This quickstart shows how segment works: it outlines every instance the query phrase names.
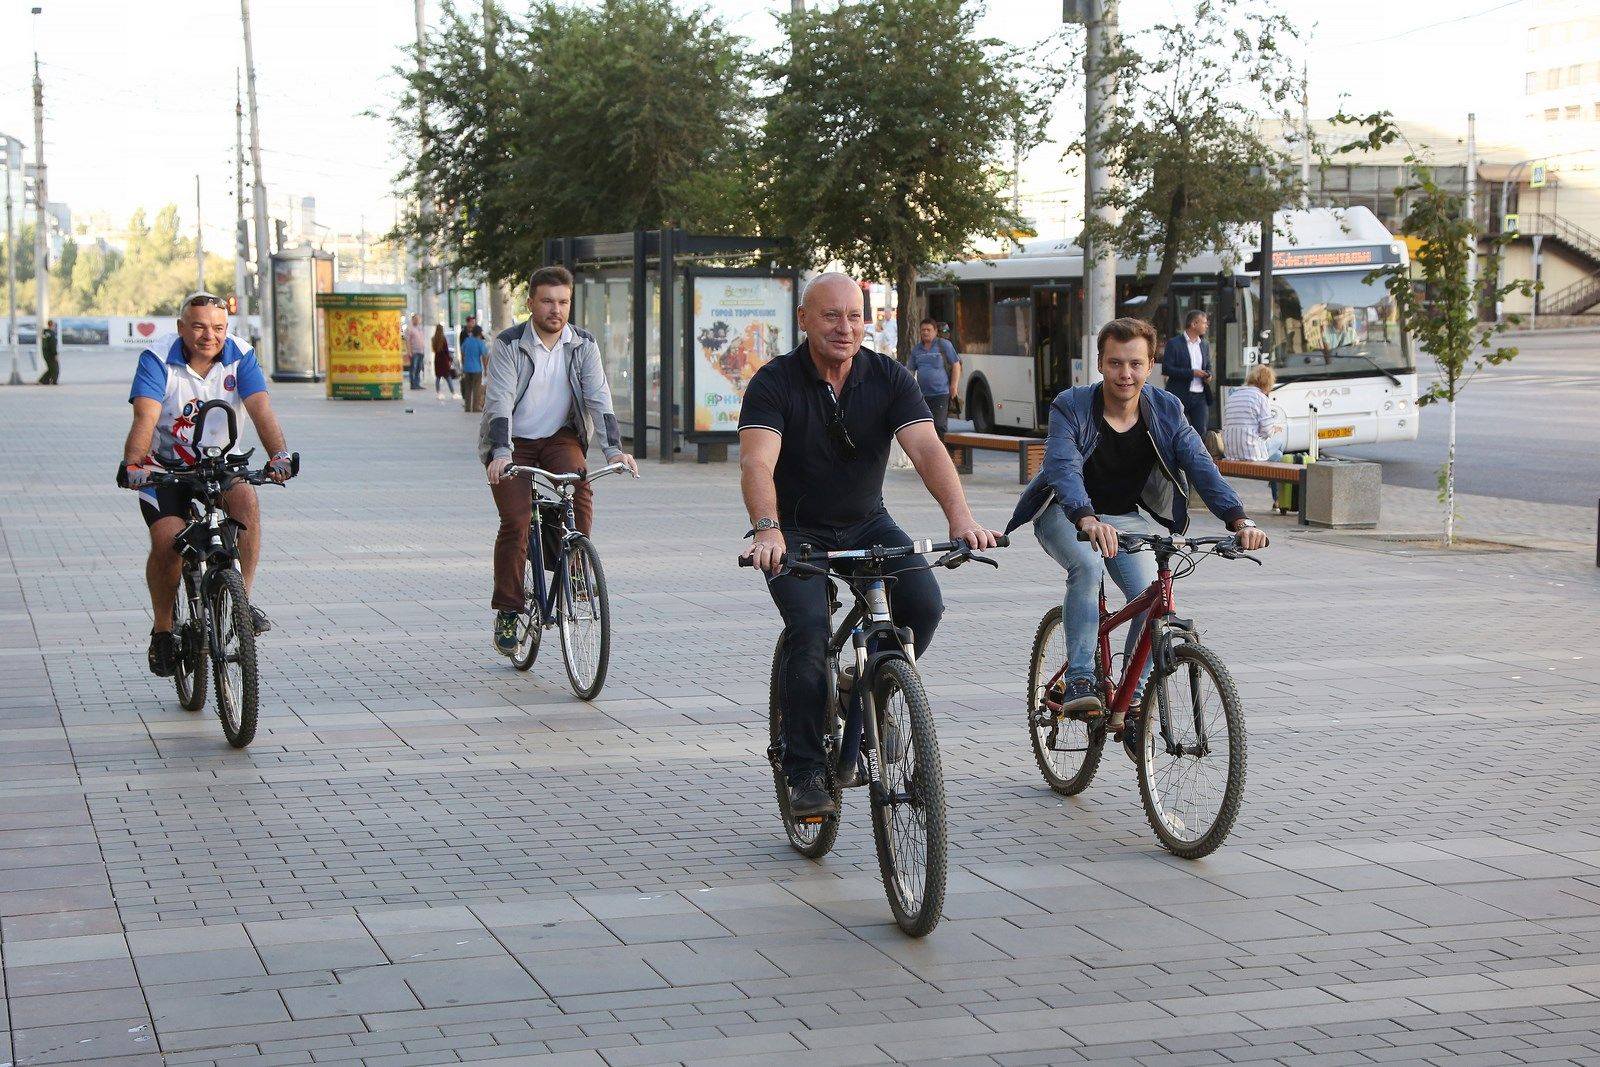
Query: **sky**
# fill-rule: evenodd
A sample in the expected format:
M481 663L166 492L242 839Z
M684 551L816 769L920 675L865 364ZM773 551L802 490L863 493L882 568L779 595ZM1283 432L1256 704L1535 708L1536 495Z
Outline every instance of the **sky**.
M239 5L228 0L0 0L0 130L32 145L31 83L35 28L45 87L50 199L67 203L77 217L100 211L122 221L136 208L178 203L185 227L194 226L195 176L199 174L206 245L225 251L232 244L235 73L244 64ZM343 231L382 231L394 220L391 178L404 161L382 120L401 88L393 72L414 32L413 0L254 0L252 7L265 176L273 215L283 215L288 199L315 195L319 222ZM1524 32L1536 0L1340 0L1280 0L1280 8L1306 30L1313 116L1326 117L1344 100L1358 110L1390 109L1402 118L1464 130L1467 111L1478 112L1481 139L1513 139L1521 107ZM990 0L982 31L1013 44L1030 45L1059 27L1061 0ZM1081 200L1081 177L1068 173L1056 145L1034 150L1023 167L1025 195L1035 204ZM771 47L778 37L774 14L790 0L710 0L709 6L757 47ZM1125 30L1180 16L1193 0L1121 0ZM1081 124L1081 99L1070 90L1060 100L1052 133L1065 142ZM429 14L437 16L442 0L426 0Z

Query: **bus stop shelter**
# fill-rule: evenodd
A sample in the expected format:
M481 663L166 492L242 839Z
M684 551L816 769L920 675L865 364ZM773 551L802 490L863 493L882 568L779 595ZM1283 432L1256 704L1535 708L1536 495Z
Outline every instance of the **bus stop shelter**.
M735 441L739 403L750 377L766 362L796 344L797 272L780 261L790 242L783 238L701 235L669 228L549 239L544 246L544 263L565 266L575 275L572 321L597 337L623 436L630 437L635 456L645 459L653 430L659 460L672 463L681 442L697 444L702 461L724 453L728 442Z

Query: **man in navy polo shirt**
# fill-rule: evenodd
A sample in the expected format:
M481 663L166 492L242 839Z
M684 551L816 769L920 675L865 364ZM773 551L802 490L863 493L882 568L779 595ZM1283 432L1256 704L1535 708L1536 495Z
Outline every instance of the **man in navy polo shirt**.
M768 363L753 377L743 397L740 420L741 484L756 543L746 554L768 575L767 584L786 627L784 766L795 817L831 814L825 764L826 643L831 635L826 583L778 573L789 541L828 550L910 545L912 541L885 510L882 489L891 440L899 443L948 519L949 536L981 549L995 546L997 536L974 519L949 456L941 443L915 377L893 358L861 347L865 330L861 286L846 275L831 272L811 280L804 293L797 318L806 338L797 349ZM886 565L886 573L901 572L893 593L894 623L912 628L918 657L927 647L944 611L938 585L919 555Z
M137 491L152 543L145 571L155 617L147 659L152 673L167 678L175 669L180 648L171 626L182 562L173 543L189 519L188 494L176 487L148 485L149 475L163 464L170 466L193 463L202 444L226 445L226 420L214 417L206 421L204 442L194 441L194 414L206 401L223 400L249 414L263 445L270 452L269 477L280 485L291 476L291 460L283 433L269 402L265 378L252 349L229 334L225 300L203 291L186 298L179 313L177 332L158 337L141 353L129 398L134 413L123 459L128 487ZM254 486L241 482L225 491L223 509L242 525L237 541L247 597L252 587L261 543L259 511ZM255 632L263 633L272 626L264 612L251 606Z

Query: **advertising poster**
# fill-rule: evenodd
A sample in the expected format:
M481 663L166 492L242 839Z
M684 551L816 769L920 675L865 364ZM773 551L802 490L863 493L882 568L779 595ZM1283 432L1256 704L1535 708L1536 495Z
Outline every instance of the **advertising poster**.
M271 275L273 294L273 366L271 375L274 380L313 380L317 377L315 361L317 349L313 265L310 256L275 256L271 258Z
M744 391L753 375L772 358L790 350L795 344L793 280L788 278L712 276L694 277L692 330L693 348L690 383L694 407L693 432L736 431Z
M318 294L316 304L326 315L329 397L348 399L401 399L403 395L405 358L402 323L407 301L403 294L346 294Z
M65 317L57 320L58 340L61 345L109 345L111 332L110 319L102 317Z

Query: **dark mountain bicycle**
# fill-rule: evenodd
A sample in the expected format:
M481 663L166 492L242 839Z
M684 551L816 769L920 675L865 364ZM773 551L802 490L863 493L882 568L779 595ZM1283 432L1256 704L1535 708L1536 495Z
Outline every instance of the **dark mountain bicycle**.
M507 466L503 476L525 476L533 479L533 508L524 579L525 603L517 623L517 646L510 659L519 671L530 670L539 652L544 629L558 626L567 676L574 693L584 701L594 700L603 687L609 663L610 637L609 599L604 574L597 551L591 540L576 529L572 499L579 485L630 469L625 464L615 463L588 474L557 474L533 466ZM546 580L546 570L553 572L553 580Z
M217 399L202 405L196 414L192 440L203 441L206 421L213 411L223 411L228 423L228 444L200 446L196 463L180 466L170 465L150 475L147 485L178 487L190 496L188 523L174 540L183 565L174 609L173 630L181 647L173 676L180 703L184 709L195 713L205 707L208 662L215 687L216 708L228 744L243 749L254 739L258 721L259 679L255 628L238 560L237 538L241 525L222 510L222 496L236 484L271 485L267 469L249 471L248 463L254 449L239 455L229 455L237 440L237 417L231 405ZM290 456L291 477L299 472L299 454Z
M820 858L832 848L838 833L844 787L867 786L880 871L895 922L908 935L921 938L932 930L941 918L947 873L946 801L933 714L915 663L912 634L892 622L891 589L896 575L882 572L887 561L936 552L942 556L919 569L954 568L973 560L997 567L998 563L973 551L964 541L918 542L910 545L819 553L804 545L784 557L783 569L828 581L830 613L839 609L836 579L849 587L855 602L829 642L826 751L834 814L804 818L793 816L783 764L781 668L785 637L781 633L774 653L770 684L768 760L771 764L779 809L792 848L809 858ZM750 559L741 557L739 566L753 566Z
M1236 538L1118 534L1119 552L1153 551L1158 573L1153 583L1115 614L1108 611L1103 578L1100 589L1095 682L1107 711L1093 718L1063 710L1067 665L1061 605L1053 606L1040 622L1033 645L1029 678L1029 730L1036 761L1047 784L1057 793L1072 797L1087 788L1099 767L1110 720L1124 723L1118 738L1137 767L1142 802L1149 823L1162 846L1180 857L1193 859L1208 855L1222 844L1234 824L1242 799L1246 769L1246 738L1241 704L1232 678L1219 656L1201 644L1193 621L1176 617L1173 583L1193 573L1203 554L1262 562L1241 549ZM1110 639L1115 629L1147 612L1137 642L1118 675L1114 674ZM1139 707L1131 707L1146 660L1152 664Z

